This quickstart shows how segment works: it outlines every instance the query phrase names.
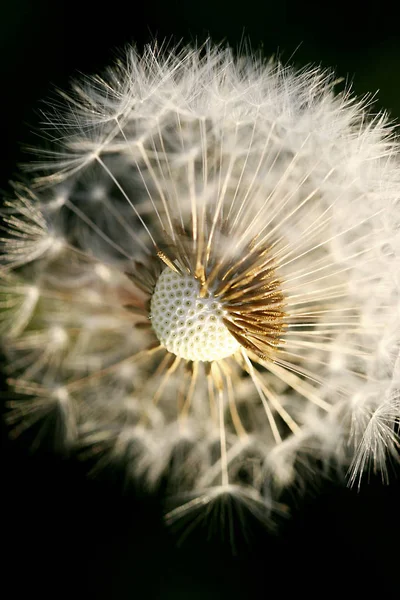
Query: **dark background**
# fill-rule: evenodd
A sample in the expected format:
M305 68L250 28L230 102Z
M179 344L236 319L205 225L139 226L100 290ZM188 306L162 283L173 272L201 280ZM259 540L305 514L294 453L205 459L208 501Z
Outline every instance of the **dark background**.
M236 556L219 534L208 537L205 529L190 537L182 547L176 547L176 536L162 525L159 501L124 483L123 472L106 473L94 480L87 477L86 466L75 460L55 457L44 451L31 455L23 439L10 444L3 426L1 479L3 503L1 511L3 588L15 597L112 599L133 598L176 600L259 598L330 594L350 595L395 593L398 587L399 483L393 468L391 487L383 487L376 477L358 493L334 482L323 484L316 495L308 495L295 509L293 519L283 526L280 535L271 535L261 527L249 522L250 543L238 539ZM76 73L95 73L112 61L115 49L133 41L140 47L154 38L188 42L210 36L215 41L225 40L236 48L244 40L268 56L278 52L282 60L303 66L309 63L332 67L351 84L358 95L379 90L376 108L387 108L395 120L400 117L400 40L394 3L311 2L256 0L237 2L230 0L122 2L118 0L105 2L38 0L3 0L0 6L0 128L2 155L0 162L0 189L8 190L8 180L16 175L16 164L25 158L19 142L35 142L34 128L41 100L53 92L54 86L65 88Z

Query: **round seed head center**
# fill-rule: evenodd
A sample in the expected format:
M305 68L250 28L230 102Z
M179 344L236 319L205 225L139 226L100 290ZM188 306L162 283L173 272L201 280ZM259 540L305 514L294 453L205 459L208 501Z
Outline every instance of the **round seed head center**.
M190 275L181 275L167 267L161 274L156 284L152 297L150 315L152 326L159 340L168 351L179 357L192 361L209 361L220 360L234 354L240 346L239 342L234 338L223 322L228 313L217 299L210 294L204 298L200 298L200 284Z

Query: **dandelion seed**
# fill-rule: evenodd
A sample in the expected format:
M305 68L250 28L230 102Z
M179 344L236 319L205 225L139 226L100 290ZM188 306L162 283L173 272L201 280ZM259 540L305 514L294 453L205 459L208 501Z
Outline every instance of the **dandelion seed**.
M67 446L95 453L100 462L122 460L128 472L153 488L166 478L175 503L166 520L201 520L203 515L250 512L269 524L281 509L281 492L290 485L302 489L332 467L350 468L353 483L372 464L384 472L385 455L397 456L400 325L400 249L399 208L400 174L398 147L384 114L366 119L367 104L346 93L334 95L332 75L315 68L297 72L281 65L234 57L229 50L207 47L167 54L150 46L141 57L134 50L103 78L88 79L63 98L67 109L56 103L48 113L46 127L64 132L57 147L37 165L45 174L33 181L34 192L16 185L17 199L5 207L0 296L1 330L13 377L9 384L30 400L13 401L11 421L28 425L56 409L65 427L57 429Z

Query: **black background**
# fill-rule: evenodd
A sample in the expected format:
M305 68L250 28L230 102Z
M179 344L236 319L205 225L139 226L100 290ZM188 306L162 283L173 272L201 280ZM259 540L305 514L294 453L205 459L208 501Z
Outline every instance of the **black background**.
M55 457L45 451L30 455L23 439L10 444L3 426L1 476L3 504L1 511L2 585L13 598L34 597L173 599L264 598L280 596L349 595L396 593L398 585L398 557L400 488L393 468L391 486L384 487L376 477L358 493L331 481L296 506L292 520L284 525L279 535L268 534L262 527L249 523L251 541L239 541L234 556L228 543L215 534L209 537L206 529L200 530L178 548L175 535L163 527L159 501L124 483L123 472L105 473L97 479L87 478L86 465L71 459ZM9 179L16 176L16 164L25 158L19 142L35 143L34 129L41 100L53 92L54 86L65 88L76 73L95 73L112 61L115 49L134 41L139 47L155 38L181 41L204 40L209 33L214 41L225 40L236 47L244 40L268 56L278 52L283 61L303 66L310 63L334 67L338 75L345 77L359 95L379 89L377 107L386 107L395 119L400 117L400 40L394 6L383 2L355 4L350 2L310 3L298 1L249 0L240 2L230 0L122 2L117 0L107 2L31 0L3 0L0 6L0 139L2 148L0 189L7 191Z

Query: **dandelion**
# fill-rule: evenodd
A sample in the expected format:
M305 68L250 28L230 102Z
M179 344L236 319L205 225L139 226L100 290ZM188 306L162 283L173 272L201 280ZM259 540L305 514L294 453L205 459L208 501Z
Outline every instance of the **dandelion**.
M154 489L166 480L174 505L167 515L168 522L191 518L195 521L212 511L249 510L265 522L271 522L286 488L301 489L315 482L316 475L349 469L352 483L372 466L385 474L386 456L397 457L399 404L400 284L400 172L397 142L384 114L367 118L368 101L355 99L347 92L335 95L332 75L315 67L299 71L271 62L235 56L230 51L208 46L169 53L152 45L141 56L133 49L103 77L87 78L48 110L42 127L57 142L34 167L43 171L30 186L15 184L16 197L4 209L0 289L1 328L11 384L18 396L11 404L10 420L17 431L55 416L57 445L96 454L99 466L121 460L129 474Z

